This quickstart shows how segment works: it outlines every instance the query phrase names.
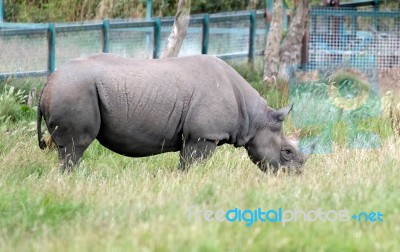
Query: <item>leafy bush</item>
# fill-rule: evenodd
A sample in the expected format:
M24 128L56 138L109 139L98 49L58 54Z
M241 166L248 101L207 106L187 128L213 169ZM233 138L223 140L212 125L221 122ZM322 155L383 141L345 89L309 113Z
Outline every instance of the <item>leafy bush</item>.
M23 90L17 90L14 86L4 85L0 92L0 122L6 122L10 121L14 122L22 119L25 117L32 115L34 111L25 104L27 96L25 95Z
M8 22L63 22L80 21L93 19L110 18L134 18L145 17L146 13L146 0L126 0L122 1L116 0L97 0L91 1L69 0L50 1L46 0L5 0L5 20ZM250 1L234 0L212 1L200 0L198 1L191 1L191 14L244 10L248 8ZM177 5L179 0L153 0L153 12L154 16L175 16ZM257 1L256 9L265 8L265 1Z

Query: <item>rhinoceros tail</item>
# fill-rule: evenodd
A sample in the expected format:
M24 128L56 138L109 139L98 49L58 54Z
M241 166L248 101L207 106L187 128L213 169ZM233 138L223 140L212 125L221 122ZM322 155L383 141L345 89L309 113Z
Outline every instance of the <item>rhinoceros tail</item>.
M37 111L37 125L38 141L40 149L42 149L42 150L46 148L46 143L43 139L41 128L42 116L42 112L39 104Z

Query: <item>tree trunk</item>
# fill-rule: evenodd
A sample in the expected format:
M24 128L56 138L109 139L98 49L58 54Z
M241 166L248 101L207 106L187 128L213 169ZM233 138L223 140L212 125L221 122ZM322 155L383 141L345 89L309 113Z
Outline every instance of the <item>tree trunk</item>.
M249 0L248 9L248 10L252 10L256 9L257 3L258 5L258 0Z
M279 67L279 50L281 39L282 23L283 9L282 4L282 0L276 0L275 4L271 24L267 39L266 47L264 53L264 58L265 62L264 69L264 79L267 83L271 83L271 80L276 79L278 73Z
M279 52L281 65L280 66L278 77L288 80L290 76L287 75L286 70L288 65L296 66L300 61L300 55L302 44L302 40L306 30L308 26L308 18L309 20L308 11L308 0L301 0L303 1L298 1L296 9L292 18L289 26L287 35L283 41Z
M114 0L101 0L97 7L95 19L97 20L101 20L105 18L110 18L110 13L111 15L114 5Z
M187 29L189 24L190 14L190 0L179 0L177 13L176 14L174 24L170 35L163 53L162 58L177 57L181 48L183 42L186 35Z

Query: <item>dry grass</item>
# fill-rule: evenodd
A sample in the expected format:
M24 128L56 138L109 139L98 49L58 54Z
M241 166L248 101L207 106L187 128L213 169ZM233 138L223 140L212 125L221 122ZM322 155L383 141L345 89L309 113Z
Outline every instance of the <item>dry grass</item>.
M177 172L178 154L172 153L137 159L123 157L109 151L95 141L86 152L80 167L74 173L59 175L58 170L56 149L41 151L37 145L36 127L33 113L24 114L25 120L1 121L0 128L0 212L0 251L229 251L397 251L400 245L398 234L400 230L400 200L399 196L400 138L390 126L390 107L398 101L386 96L382 98L382 116L361 126L368 130L373 130L381 136L381 147L373 149L346 149L346 130L340 122L335 125L332 139L334 143L332 153L313 155L306 165L304 174L299 176L280 173L276 176L265 174L252 164L243 148L235 149L230 146L221 146L210 160L192 167L188 173ZM249 228L242 222L224 222L188 221L188 209L196 205L199 209L228 210L236 207L242 209L301 209L306 211L320 208L325 211L332 210L347 210L351 213L381 211L384 222L356 222L352 219L347 222L292 222L283 227L281 223L256 222ZM275 108L288 103L274 90L266 94L260 78L249 73L245 74L265 96ZM294 135L298 129L291 124L293 115L286 123L286 132Z
M284 174L274 176L262 173L250 162L244 150L221 146L211 160L195 166L187 173L178 172L175 168L178 159L177 154L167 154L141 159L126 158L110 152L96 143L90 147L79 170L71 174L60 175L57 170L57 160L55 151L42 151L37 147L34 125L28 124L17 127L8 127L1 130L3 137L0 141L0 203L0 247L2 251L109 251L138 249L147 251L172 250L214 251L223 249L234 250L308 250L362 250L369 251L380 250L393 251L400 245L396 235L400 229L398 216L400 207L399 192L400 140L392 137L384 141L380 149L366 150L351 150L335 145L333 153L328 155L315 155L310 159L302 176L291 176ZM306 210L316 209L333 210L348 209L351 213L361 211L379 211L385 214L383 223L299 222L289 223L284 227L277 223L256 223L247 228L244 223L190 222L187 216L189 207L194 205L212 210L238 208L291 209L298 208Z

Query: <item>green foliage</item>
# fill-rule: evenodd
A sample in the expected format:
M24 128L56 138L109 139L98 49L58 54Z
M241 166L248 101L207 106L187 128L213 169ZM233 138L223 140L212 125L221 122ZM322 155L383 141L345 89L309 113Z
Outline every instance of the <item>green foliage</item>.
M22 118L23 116L29 109L24 103L26 99L26 96L22 90L16 90L16 88L12 86L5 85L0 91L0 122L5 122L12 121L14 122Z
M294 0L284 0L284 4L286 5L288 9L292 9L292 11L295 7L295 5Z
M191 12L194 13L211 13L220 12L233 11L244 10L248 8L249 4L249 0L242 1L240 0L232 0L214 1L201 0L197 1L192 1L192 5ZM256 9L265 8L265 2L264 0L261 0L257 1Z
M36 96L38 96L38 92L42 89L42 87L45 82L44 76L39 78L35 77L31 78L11 79L4 81L0 82L0 122L3 122L3 126L8 124L4 122L14 122L22 120L26 121L30 121L36 119L36 108L30 108L27 104L27 98L30 90L36 89Z
M40 0L19 0L15 1L11 0L4 0L5 8L5 20L8 22L69 22L90 19L94 18L96 10L96 1L65 0L56 1Z
M277 85L272 88L268 87L263 81L263 71L262 73L263 64L262 60L257 60L253 66L249 64L233 64L234 69L256 89L260 94L268 103L271 107L276 109L289 105L289 100L287 87L287 83L281 80L277 80Z
M88 20L99 18L134 18L145 17L146 13L146 0L92 0L88 1L74 0L60 0L56 1L44 0L4 0L5 8L5 20L8 22L68 22ZM217 1L197 0L191 2L191 14L224 12L243 10L248 9L250 0L225 0ZM153 14L156 16L175 16L178 0L153 0ZM387 0L380 4L380 8L387 8L392 9L399 8L398 0ZM256 9L265 9L265 0L258 0L256 3ZM310 0L310 6L321 6L321 0ZM285 0L286 5L292 10L294 7L294 0ZM348 2L354 0L344 0L341 2Z
M396 251L400 245L398 237L400 199L398 195L399 189L400 141L391 134L383 139L381 148L370 150L350 150L345 148L345 125L338 123L335 127L336 134L334 150L330 155L313 155L306 164L303 176L293 176L281 173L275 176L262 173L249 159L245 149L225 145L218 147L216 152L209 161L195 165L187 172L179 172L175 169L179 159L178 153L170 153L144 158L128 158L109 151L96 141L90 145L79 168L71 174L58 174L56 149L43 151L38 148L34 119L10 121L8 128L0 127L0 251L242 251ZM384 222L330 222L317 220L313 222L295 221L284 227L279 223L257 222L246 228L244 221L235 223L188 220L188 211L191 206L213 210L228 210L236 207L254 209L260 207L264 210L281 208L287 210L301 209L305 211L321 209L325 211L346 209L353 213L361 211L381 211L384 215ZM266 98L270 105L276 108L287 104L289 98L285 95L284 82L278 80L275 88L267 88L262 81L262 65L257 61L254 68L248 65L235 65L236 69ZM303 84L298 92L306 97L316 97L319 104L329 103L325 96L328 83L321 81L317 84ZM23 104L24 91L15 97L19 89L6 86L0 96L13 97L12 103ZM360 121L358 126L368 129L372 127L382 128L389 118L380 118L373 121ZM14 79L9 85L25 86ZM304 102L304 107L312 102L311 98Z
M11 78L4 81L0 81L0 88L4 85L12 86L21 91L26 95L28 95L30 90L35 89L39 91L41 90L43 86L46 81L47 77L26 77L24 78Z
M100 12L104 12L108 18L132 18L145 17L146 13L146 0L126 0L122 1L112 0L94 0L90 1L70 0L48 1L50 0L5 0L5 20L8 22L67 22L89 20L98 17L102 18ZM234 0L212 1L200 0L191 2L191 14L206 13L211 13L227 11L235 11L247 9L249 5L249 0ZM153 14L156 16L175 16L178 0L153 0ZM265 0L258 0L256 8L265 8Z
M59 225L63 222L67 222L72 220L78 215L80 216L84 214L85 208L83 204L75 202L70 199L58 196L50 193L38 195L33 195L27 191L23 190L19 190L15 192L0 187L0 211L1 215L0 220L0 225L7 233L12 234L16 232L32 232L39 228L44 226L52 228Z

